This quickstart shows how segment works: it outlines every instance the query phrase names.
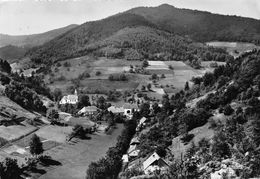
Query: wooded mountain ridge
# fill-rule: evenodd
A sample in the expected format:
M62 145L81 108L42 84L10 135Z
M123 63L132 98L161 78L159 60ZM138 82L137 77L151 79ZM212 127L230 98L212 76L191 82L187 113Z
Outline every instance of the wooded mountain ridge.
M106 55L114 57L121 57L128 58L127 55L131 53L130 59L145 56L148 54L165 53L174 53L169 49L175 49L176 44L183 44L183 40L199 48L203 47L207 49L207 46L202 43L194 43L197 42L203 42L212 40L241 41L259 43L260 37L259 33L260 21L254 19L232 16L227 16L192 10L183 9L179 9L169 5L165 4L160 6L151 8L143 7L135 8L98 21L87 22L67 32L40 46L33 48L26 53L34 62L41 63L49 63L55 61L81 56L91 53L96 53L99 55ZM161 34L164 34L165 44L161 46ZM154 37L155 33L157 37L151 41L150 38ZM140 32L135 32L137 27ZM190 48L185 45L184 49ZM145 49L138 48L145 46Z

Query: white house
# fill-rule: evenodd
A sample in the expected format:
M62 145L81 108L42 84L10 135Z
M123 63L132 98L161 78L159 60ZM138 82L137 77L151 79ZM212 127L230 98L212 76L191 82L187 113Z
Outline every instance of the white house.
M98 113L98 108L95 106L86 106L88 107L84 107L77 113L81 115L83 114L84 115L90 115Z
M139 109L137 105L138 104L134 104L126 103L123 105L124 111L124 115L128 117L129 118L131 118L133 114L133 112L140 110Z
M59 103L60 104L74 104L78 103L78 97L76 89L74 95L70 95L64 96L63 97Z
M152 173L157 170L164 171L166 171L169 166L167 162L160 157L155 151L152 155L143 162L143 170L146 175L147 173L147 175Z
M124 163L128 163L129 161L128 155L126 154L125 153L122 157L123 164Z

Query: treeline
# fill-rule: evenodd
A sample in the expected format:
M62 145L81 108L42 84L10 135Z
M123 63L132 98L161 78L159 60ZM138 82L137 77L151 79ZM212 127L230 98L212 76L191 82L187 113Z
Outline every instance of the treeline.
M109 149L106 154L107 155L96 162L92 162L89 166L86 173L86 179L100 179L107 178L116 179L121 169L122 165L122 159L121 159L123 155L127 150L129 146L130 142L132 138L135 133L136 125L136 120L135 119L131 120L130 120L125 123L125 128L120 136L118 137L116 146L114 147L109 148Z

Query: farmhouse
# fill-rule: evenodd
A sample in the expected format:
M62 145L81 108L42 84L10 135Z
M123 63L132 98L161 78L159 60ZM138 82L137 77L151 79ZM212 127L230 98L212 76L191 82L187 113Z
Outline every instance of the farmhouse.
M127 103L123 105L124 111L124 115L130 118L132 117L133 113L133 112L138 111L139 108L138 108L137 104L133 104Z
M111 106L107 109L110 113L111 112L114 114L119 114L123 115L124 113L124 108L122 107Z
M78 103L78 97L76 89L74 95L68 95L63 97L59 103L62 104L74 104Z
M90 115L97 114L98 110L99 109L95 106L86 106L88 107L83 107L78 113L78 114L83 115Z
M169 166L166 161L161 158L155 151L152 155L143 162L143 170L145 174L149 174L152 173L157 170L164 171L169 167Z

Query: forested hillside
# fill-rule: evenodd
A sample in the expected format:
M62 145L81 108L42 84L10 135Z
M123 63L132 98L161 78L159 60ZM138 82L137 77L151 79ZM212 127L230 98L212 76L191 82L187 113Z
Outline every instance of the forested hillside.
M152 60L156 59L161 60L180 60L184 61L201 60L211 60L224 61L230 58L224 50L209 47L200 43L193 42L190 38L183 37L158 29L157 25L151 23L141 16L132 14L123 13L98 21L92 22L88 22L71 31L60 36L41 46L29 50L26 55L31 57L31 60L36 63L44 63L46 64L61 60L93 53L98 56L105 56L113 58L124 58L130 60L141 60L145 58Z
M148 116L152 119L149 123L149 131L141 136L139 148L140 152L139 159L143 158L159 148L167 159L172 161L168 172L162 176L172 178L182 177L193 178L206 178L216 175L220 172L221 176L246 178L259 177L260 173L260 152L259 148L260 144L260 124L259 120L260 112L260 102L259 98L260 94L260 51L255 51L244 54L238 59L229 61L225 66L220 66L215 69L213 73L207 73L202 77L193 78L194 85L192 88L183 90L171 96L164 96L162 101L163 107L158 109L154 116ZM179 155L183 154L183 157L173 156L173 153L177 150L175 142L179 141L185 147L179 151ZM185 104L205 94L205 97L198 101L195 106L191 107ZM200 137L193 131L199 128L204 130L203 138ZM122 176L127 175L134 176L139 174L133 172L137 170L127 170ZM212 138L206 133L213 130L214 134ZM140 112L142 116L142 106Z
M23 47L19 47L11 45L6 46L2 47L0 49L0 58L1 58L5 59L9 61L9 60L14 61L12 60L18 59L24 57L24 56L26 52L29 48Z
M179 9L167 4L162 5L157 7L141 7L137 8L127 11L127 13L131 13L143 16L148 20L164 30L178 34L183 36L186 35L194 40L202 42L214 40L225 41L235 41L252 42L258 44L260 43L260 21L251 18L247 18L235 16L230 16L215 14L210 13L201 11L184 9Z

